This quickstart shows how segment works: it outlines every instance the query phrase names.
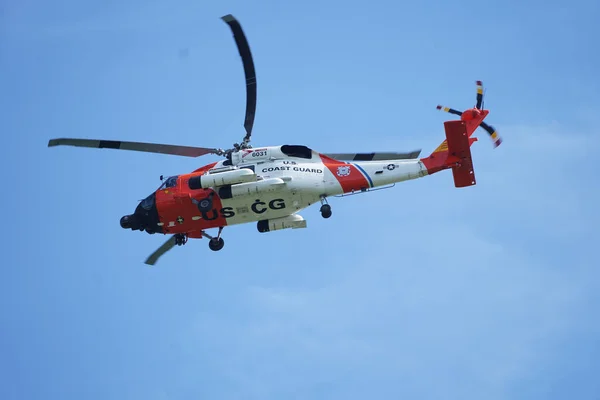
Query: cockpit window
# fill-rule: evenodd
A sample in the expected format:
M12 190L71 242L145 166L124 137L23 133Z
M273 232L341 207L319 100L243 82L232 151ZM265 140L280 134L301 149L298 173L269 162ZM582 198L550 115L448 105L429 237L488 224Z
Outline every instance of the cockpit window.
M171 176L173 177L169 177L166 182L166 187L168 188L176 186L177 182L177 180L178 176Z
M150 210L151 208L154 204L155 194L153 193L150 195L141 202L141 207L146 210Z
M172 176L168 178L164 181L164 183L160 186L159 190L167 189L168 188L175 187L177 183L178 176Z
M298 145L281 145L281 151L285 154L291 157L295 157L307 159L312 159L312 150L306 146Z

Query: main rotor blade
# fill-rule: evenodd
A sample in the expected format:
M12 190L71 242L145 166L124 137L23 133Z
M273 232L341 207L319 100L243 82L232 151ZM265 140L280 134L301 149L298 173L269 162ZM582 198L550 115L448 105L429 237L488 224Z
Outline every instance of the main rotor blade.
M216 149L174 145L149 143L106 140L86 139L61 138L57 139L51 139L48 144L48 148L61 145L92 148L101 148L127 150L156 153L166 154L190 157L197 157L208 154L221 154L221 150Z
M173 235L160 247L146 259L145 264L150 265L155 265L159 258L174 247L176 245L175 236L176 235Z
M246 135L243 141L247 143L250 139L255 117L257 92L256 74L252 56L248 42L239 22L230 14L222 16L222 20L226 22L230 28L232 32L240 55L242 59L245 74L247 98L246 101L246 110L244 126L246 131Z
M378 161L389 160L410 159L414 159L420 156L421 150L416 150L411 152L384 152L362 153L328 153L323 155L331 158L342 161Z

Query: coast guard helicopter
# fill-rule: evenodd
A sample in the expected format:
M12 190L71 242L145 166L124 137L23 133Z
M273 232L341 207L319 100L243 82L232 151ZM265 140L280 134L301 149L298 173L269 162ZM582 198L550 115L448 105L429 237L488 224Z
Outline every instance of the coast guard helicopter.
M477 80L476 106L463 112L439 105L438 109L460 116L460 120L444 122L446 138L428 157L419 158L421 150L403 153L384 152L364 153L321 153L302 145L284 145L253 148L250 143L256 108L257 86L253 58L245 35L238 21L230 14L221 18L231 30L244 66L247 100L244 126L246 133L241 143L227 150L220 149L122 141L62 138L49 140L48 147L63 145L82 147L141 151L192 157L214 154L225 158L201 167L189 173L164 178L160 187L139 203L132 214L123 216L120 221L121 228L170 235L169 239L146 260L145 264L154 265L160 257L173 247L186 244L189 238L207 238L209 247L213 251L221 250L225 244L221 234L225 226L256 222L257 230L262 233L284 229L306 228L307 222L298 212L314 204L321 203L320 212L323 218L331 218L332 212L327 197L367 192L375 188L384 188L399 182L423 177L451 168L456 188L476 185L470 147L478 139L471 136L479 126L487 131L496 147L502 142L495 129L483 122L490 111L483 109L483 85ZM218 229L217 235L209 235L206 231L213 228Z

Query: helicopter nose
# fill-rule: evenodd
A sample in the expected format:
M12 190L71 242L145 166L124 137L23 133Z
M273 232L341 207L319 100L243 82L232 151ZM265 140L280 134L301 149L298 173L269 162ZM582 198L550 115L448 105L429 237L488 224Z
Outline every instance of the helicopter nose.
M123 229L132 229L135 224L136 220L134 215L124 215L120 220L120 224Z
M120 226L124 229L130 229L134 231L142 231L146 230L150 233L152 229L150 225L151 222L147 215L140 213L138 209L134 214L128 215L121 217L120 222Z
M133 214L123 216L120 220L120 226L124 229L130 229L134 231L138 230L141 231L145 231L150 234L158 233L162 233L162 226L158 223L160 222L155 200L155 193L153 193L139 203Z

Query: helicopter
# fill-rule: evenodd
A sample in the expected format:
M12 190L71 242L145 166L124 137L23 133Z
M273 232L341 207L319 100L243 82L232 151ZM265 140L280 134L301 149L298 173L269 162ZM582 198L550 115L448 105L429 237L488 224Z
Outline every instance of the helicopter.
M246 37L238 20L232 14L220 18L229 26L243 64L246 86L245 135L241 142L226 150L221 149L126 141L62 138L48 140L48 147L66 146L137 151L192 157L198 157L211 154L224 157L191 172L167 177L160 176L161 185L137 205L133 213L120 218L120 226L125 229L169 236L168 240L144 261L149 265L155 265L159 258L174 247L185 245L189 239L207 238L210 250L219 251L224 247L223 227L255 222L259 233L264 233L286 229L307 228L307 221L298 213L314 204L319 204L322 218L330 218L333 212L327 198L334 196L345 196L393 187L397 183L420 178L448 169L452 171L455 187L468 187L476 184L470 146L479 139L471 136L479 126L489 134L496 148L502 141L494 128L484 122L490 111L483 108L483 87L481 81L477 81L476 106L461 112L448 107L438 105L436 109L460 116L459 120L444 121L446 139L428 156L419 158L422 150L402 152L341 153L322 153L303 145L288 144L253 148L250 144L256 111L257 83L253 57ZM217 229L216 235L207 234L208 229Z

